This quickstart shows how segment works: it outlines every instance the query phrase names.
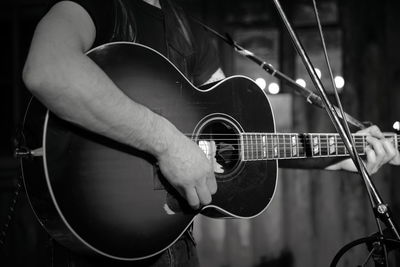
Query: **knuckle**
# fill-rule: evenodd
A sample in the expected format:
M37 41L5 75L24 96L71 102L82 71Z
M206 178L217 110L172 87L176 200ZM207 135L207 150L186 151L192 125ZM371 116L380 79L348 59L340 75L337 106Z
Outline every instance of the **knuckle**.
M374 125L370 127L372 128L371 129L373 132L380 133L380 130L378 126Z
M206 181L205 176L200 176L195 180L195 184L196 186L200 186L204 185L205 181Z
M372 145L374 146L375 145L380 142L378 140L378 139L372 136L368 136L367 138L367 142Z

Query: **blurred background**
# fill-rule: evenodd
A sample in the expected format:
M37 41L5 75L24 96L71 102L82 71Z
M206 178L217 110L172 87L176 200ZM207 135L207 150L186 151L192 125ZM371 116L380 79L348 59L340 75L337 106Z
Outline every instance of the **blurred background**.
M364 186L359 176L353 173L309 170L280 169L277 190L271 205L263 214L252 220L215 220L200 216L195 221L195 233L202 266L229 267L272 266L293 267L306 266L310 267L327 266L341 247L352 240L372 234L377 230ZM361 121L369 121L379 126L384 131L393 132L392 126L400 112L400 53L396 52L400 45L400 2L393 0L382 1L322 0L317 1L336 84L346 111ZM15 139L29 95L21 80L21 72L35 26L48 7L48 0L6 0L1 2L0 17L1 36L0 87L0 228L8 221L9 210L20 173L18 163L13 156ZM228 33L242 46L252 51L272 65L309 89L315 90L278 16L272 0L179 0L181 4L192 14L221 33ZM272 77L250 61L242 57L224 43L210 35L219 49L221 62L226 75L242 74L251 77L268 93L275 114L278 132L333 132L333 128L324 111L309 105L287 85ZM5 233L4 244L0 246L0 266L44 266L45 241L47 236L34 217L23 191L16 204L12 219ZM311 0L281 0L281 3L315 66L319 70L322 80L332 98L332 90L314 18ZM394 218L399 222L400 208L400 167L384 166L373 178L380 193L393 210ZM339 266L355 266L362 263L369 251L364 245L349 252ZM391 251L390 256L391 266L400 266L400 257Z

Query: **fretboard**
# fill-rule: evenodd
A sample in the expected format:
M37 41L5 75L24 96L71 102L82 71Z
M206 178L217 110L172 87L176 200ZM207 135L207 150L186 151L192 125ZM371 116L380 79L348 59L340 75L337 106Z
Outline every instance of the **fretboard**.
M304 133L305 134L287 133L245 133L241 135L241 146L242 160L249 161L275 159L315 158L322 157L332 157L345 156L349 154L341 138L338 134ZM352 134L357 152L363 155L368 144L366 140L367 135L361 134ZM397 134L390 133L385 135L385 138L391 141L398 150L399 148L399 139Z

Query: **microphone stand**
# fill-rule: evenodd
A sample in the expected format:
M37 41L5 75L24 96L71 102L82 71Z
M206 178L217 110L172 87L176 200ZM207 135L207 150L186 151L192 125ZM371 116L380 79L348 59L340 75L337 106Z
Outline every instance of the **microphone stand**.
M293 79L276 69L270 64L260 58L250 51L237 44L227 33L225 37L213 29L209 27L197 19L193 17L190 18L193 20L209 32L213 34L235 49L235 51L251 60L257 64L270 75L276 77L281 80L289 84L295 91L306 99L307 103L314 105L324 110L324 104L321 98L310 90L296 83ZM361 122L345 112L346 121L359 129L364 129L365 125ZM334 105L334 109L338 112L339 108ZM340 118L344 120L343 116L339 113Z
M309 58L291 26L278 0L273 0L276 7L282 19L295 47L303 62L309 74L323 101L326 110L331 120L342 139L353 161L357 168L359 173L362 177L366 187L371 205L379 231L379 234L383 241L385 238L378 219L380 219L392 233L396 240L400 240L400 237L397 225L393 221L389 207L382 200L367 171L365 166L355 148L354 141L351 137L349 130L344 128L344 127L340 122L339 117L335 109L328 99L324 88ZM385 262L387 265L387 251L385 242L377 241L381 246L383 242L383 249L385 253Z

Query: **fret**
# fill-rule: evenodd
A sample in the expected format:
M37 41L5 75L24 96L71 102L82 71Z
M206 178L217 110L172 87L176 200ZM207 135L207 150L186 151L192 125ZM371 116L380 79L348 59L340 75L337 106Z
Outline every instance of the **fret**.
M293 157L292 153L291 142L291 134L286 134L285 137L285 143L287 154L287 158L291 158Z
M327 135L325 134L321 134L320 136L319 134L320 146L320 155L323 156L327 156L328 154L328 142Z
M284 134L284 138L285 154L285 158L290 158L292 157L291 152L292 152L291 150L290 135L286 134Z
M255 160L257 159L257 140L255 135L253 134L251 134L251 138L252 142L251 146L252 148L252 159Z
M244 148L243 147L244 160L248 160L248 147L247 134L244 134L242 135L243 139L243 146Z
M286 153L285 158L292 158L291 141L290 135L286 134L284 136L285 143Z
M361 153L365 153L365 149L367 145L366 142L366 136L363 136L362 141L363 148L363 152Z
M364 146L365 141L366 140L364 140L366 136L362 135L361 137L360 144L361 142L361 147L360 152L361 154L365 154L365 144Z
M338 135L337 135L338 151L338 155L346 155L347 151L342 140L341 141L341 137Z
M322 139L322 135L320 134L318 134L319 150L319 155L321 156L325 155L323 154L324 150Z
M255 148L254 141L255 143L254 136L251 132L249 135L250 139L251 156L251 160L254 160L255 158Z
M260 134L260 153L261 159L265 159L264 152L264 145L263 134Z
M252 133L254 134L250 134L252 135L253 143L253 160L257 160L258 158L257 142L257 138L256 134Z
M246 158L245 143L245 138L244 134L239 135L242 137L240 137L241 139L241 145L240 143L242 150L241 152L242 156L242 160L244 160L245 162Z
M248 135L249 139L249 147L250 149L249 154L249 158L250 160L254 160L254 148L253 135L251 134Z
M283 134L278 134L278 146L279 154L279 158L284 158L285 156L285 151L284 138Z
M244 141L243 134L239 134L240 138L240 156L244 162L246 160L244 154Z
M251 134L253 135L254 143L254 149L255 155L254 160L258 160L258 141L257 134L253 133L255 134Z
M285 154L285 158L290 158L292 157L291 152L290 140L290 136L288 134L284 134L284 138Z
M248 134L246 135L247 143L247 159L250 160L251 160L251 142L250 135Z
M298 157L302 157L304 154L304 153L302 154L300 150L301 145L300 144L299 136L297 133L295 137L296 145L296 149L297 155Z
M253 134L254 144L254 160L258 160L259 158L259 142L258 137L256 133Z
M324 151L326 151L325 155L328 156L330 155L330 151L329 140L329 134L325 134L325 146L326 150Z
M336 152L336 155L339 155L338 146L338 137L337 139L338 135L335 134L334 137L335 135L335 142L336 150L335 148Z
M252 160L252 144L251 135L249 134L247 135L248 149L248 159L251 160Z
M254 143L255 143L254 147L255 157L252 159L258 160L258 145L257 138L257 134L251 134L253 135Z
M286 134L285 137L285 143L287 154L287 158L293 158L292 150L291 139L291 134Z
M324 146L323 139L323 135L319 134L318 133L319 148L319 155L322 156L324 155Z
M299 156L304 157L307 155L307 149L308 149L310 144L309 143L308 135L306 134L302 134L298 136L297 135L298 152Z
M263 159L262 144L262 139L261 134L257 134L257 138L258 142L257 151L258 159L261 159L259 160Z
M324 153L323 148L324 148L323 145L323 136L321 134L317 134L318 138L318 142L319 144L318 143L319 149L319 156L323 156L323 151Z
M364 152L364 135L354 135L355 144L356 148L356 151L361 154L365 153Z
M278 138L278 158L283 158L285 153L284 144L283 145L284 139L283 141L283 136L282 134L278 134L277 136Z
M250 145L251 151L250 156L252 161L256 159L256 155L255 146L254 134L250 133L249 135L250 139Z

